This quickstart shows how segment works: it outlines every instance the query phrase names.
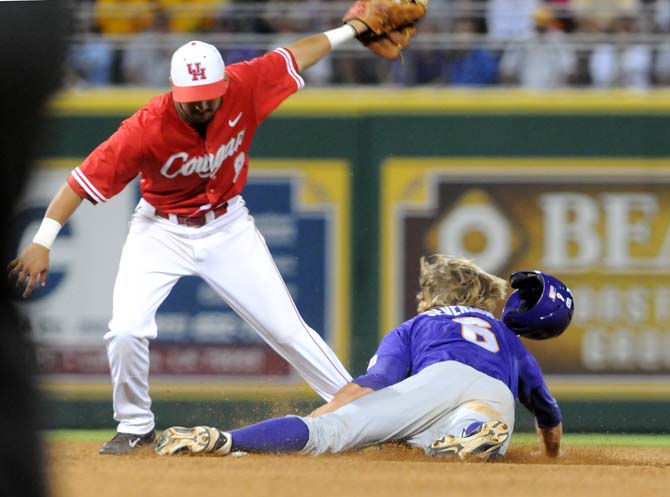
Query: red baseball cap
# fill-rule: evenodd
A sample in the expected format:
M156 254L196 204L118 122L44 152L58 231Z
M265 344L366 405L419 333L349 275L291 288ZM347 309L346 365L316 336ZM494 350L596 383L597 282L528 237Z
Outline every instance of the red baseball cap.
M171 59L170 80L171 78L173 100L177 102L192 102L210 100L223 96L229 84L225 78L225 64L221 55L217 48L212 45L198 41L190 41L175 51Z

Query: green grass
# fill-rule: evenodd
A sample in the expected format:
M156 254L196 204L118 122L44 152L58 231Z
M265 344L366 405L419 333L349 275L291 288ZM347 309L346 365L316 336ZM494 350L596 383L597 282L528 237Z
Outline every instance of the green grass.
M670 448L670 435L634 434L564 434L563 443L569 446L616 446L649 447ZM47 440L54 441L79 441L104 442L114 436L114 431L106 430L57 430L45 432ZM513 443L532 444L537 442L537 436L532 433L514 433Z
M55 430L43 432L47 440L52 441L86 441L105 442L114 436L115 432L112 430Z
M670 435L636 434L608 434L563 434L563 445L574 446L619 446L642 447L653 447L670 448ZM517 443L536 443L538 439L535 433L515 433L512 440L512 444Z

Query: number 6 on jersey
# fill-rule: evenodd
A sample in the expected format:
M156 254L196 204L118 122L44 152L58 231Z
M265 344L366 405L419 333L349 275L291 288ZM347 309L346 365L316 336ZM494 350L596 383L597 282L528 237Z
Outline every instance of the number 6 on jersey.
M491 326L487 321L476 317L463 317L452 320L461 323L461 331L463 338L482 347L490 352L497 353L500 349L498 341L494 333L490 330Z

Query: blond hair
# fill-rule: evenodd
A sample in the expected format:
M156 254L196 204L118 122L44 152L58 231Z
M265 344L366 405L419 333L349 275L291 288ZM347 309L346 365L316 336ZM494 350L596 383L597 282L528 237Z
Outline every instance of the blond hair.
M507 290L507 282L499 277L489 274L467 259L451 257L438 254L420 258L420 290L417 296L419 314L433 308L455 305L469 306L494 312L500 302L505 298Z

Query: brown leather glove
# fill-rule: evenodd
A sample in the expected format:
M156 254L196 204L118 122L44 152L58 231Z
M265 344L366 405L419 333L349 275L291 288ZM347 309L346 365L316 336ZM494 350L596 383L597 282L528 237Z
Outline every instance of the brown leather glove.
M383 36L367 36L363 35L359 39L363 45L378 55L389 60L393 60L397 58L401 55L401 51L409 45L412 37L416 32L416 27L412 25L393 31Z
M368 31L361 33L357 37L361 43L380 56L391 60L397 58L403 49L409 45L411 38L416 32L415 23L426 14L428 0L359 0L353 4L343 18L343 22L346 23L355 19L360 21L368 27Z
M425 15L427 6L428 0L359 0L354 3L345 15L343 19L344 23L356 19L364 23L374 35L381 36L389 33L405 26L414 24Z

